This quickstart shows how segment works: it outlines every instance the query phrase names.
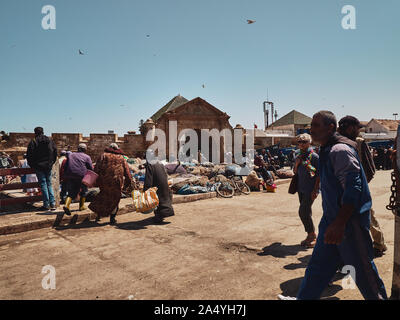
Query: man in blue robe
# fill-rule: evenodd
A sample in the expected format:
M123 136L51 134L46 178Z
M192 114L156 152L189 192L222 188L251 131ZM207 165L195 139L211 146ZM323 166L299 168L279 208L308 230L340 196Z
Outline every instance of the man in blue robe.
M334 114L329 111L320 111L314 115L311 126L312 140L321 144L319 157L320 185L322 198L323 214L319 227L319 233L315 247L297 296L297 300L319 299L324 289L326 288L340 266L345 265L350 270L354 270L350 274L364 298L370 300L387 299L385 288L373 261L374 255L373 246L369 231L370 227L370 212L372 201L367 181L356 150L356 143L336 133L337 123Z

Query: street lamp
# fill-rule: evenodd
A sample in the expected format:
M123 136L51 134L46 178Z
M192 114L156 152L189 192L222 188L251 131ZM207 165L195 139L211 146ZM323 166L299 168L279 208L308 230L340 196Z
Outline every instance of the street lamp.
M393 115L395 118L396 121L397 119L398 113L393 113Z

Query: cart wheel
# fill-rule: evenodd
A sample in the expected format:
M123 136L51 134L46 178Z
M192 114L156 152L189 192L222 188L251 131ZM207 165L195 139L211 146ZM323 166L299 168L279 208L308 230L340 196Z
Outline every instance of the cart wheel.
M232 198L234 194L235 191L231 184L227 182L224 182L217 185L216 191L218 195L224 198Z
M236 182L237 188L239 192L245 194L245 195L249 195L251 192L250 188L245 182L239 181L240 182Z

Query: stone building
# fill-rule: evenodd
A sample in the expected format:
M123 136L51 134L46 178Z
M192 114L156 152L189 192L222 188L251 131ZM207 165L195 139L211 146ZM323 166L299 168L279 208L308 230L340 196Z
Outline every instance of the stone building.
M202 140L201 130L206 129L211 130L216 129L220 132L225 129L232 131L232 127L229 122L230 116L220 110L206 101L198 97L189 101L182 96L178 95L171 100L164 106L157 111L143 126L142 134L147 134L148 131L155 128L163 130L166 134L166 141L167 145L166 150L168 156L173 147L169 145L173 142L174 138L178 141L185 139L182 135L185 129L191 129L196 131L199 151L203 141ZM177 128L177 136L173 138L173 132L170 132L170 125L176 121ZM225 142L224 138L220 136L220 155L222 156ZM212 136L208 140L209 149L211 150ZM174 146L173 150L177 150L178 146ZM210 151L210 158L213 156ZM147 141L146 146L150 145Z
M307 130L310 128L312 119L306 115L295 110L292 111L280 118L269 126L266 130L284 131L288 132L295 136L300 131Z
M398 125L400 124L400 120L380 119L376 119L372 118L366 125L362 134L363 138L369 141L382 140L388 140L395 139L397 132Z

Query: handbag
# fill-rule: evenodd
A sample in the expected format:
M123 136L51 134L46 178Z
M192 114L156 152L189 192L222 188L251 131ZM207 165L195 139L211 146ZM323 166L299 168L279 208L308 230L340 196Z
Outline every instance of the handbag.
M298 186L298 174L296 173L292 178L290 183L289 188L288 190L289 194L295 194L297 192Z
M159 204L159 199L156 192L157 192L157 188L153 187L145 191L135 190L132 191L133 205L134 208L136 212L144 213L148 213L155 209Z
M83 179L82 180L82 184L83 184L90 188L90 187L94 187L96 185L97 177L98 179L98 174L91 170L87 170L87 171Z

